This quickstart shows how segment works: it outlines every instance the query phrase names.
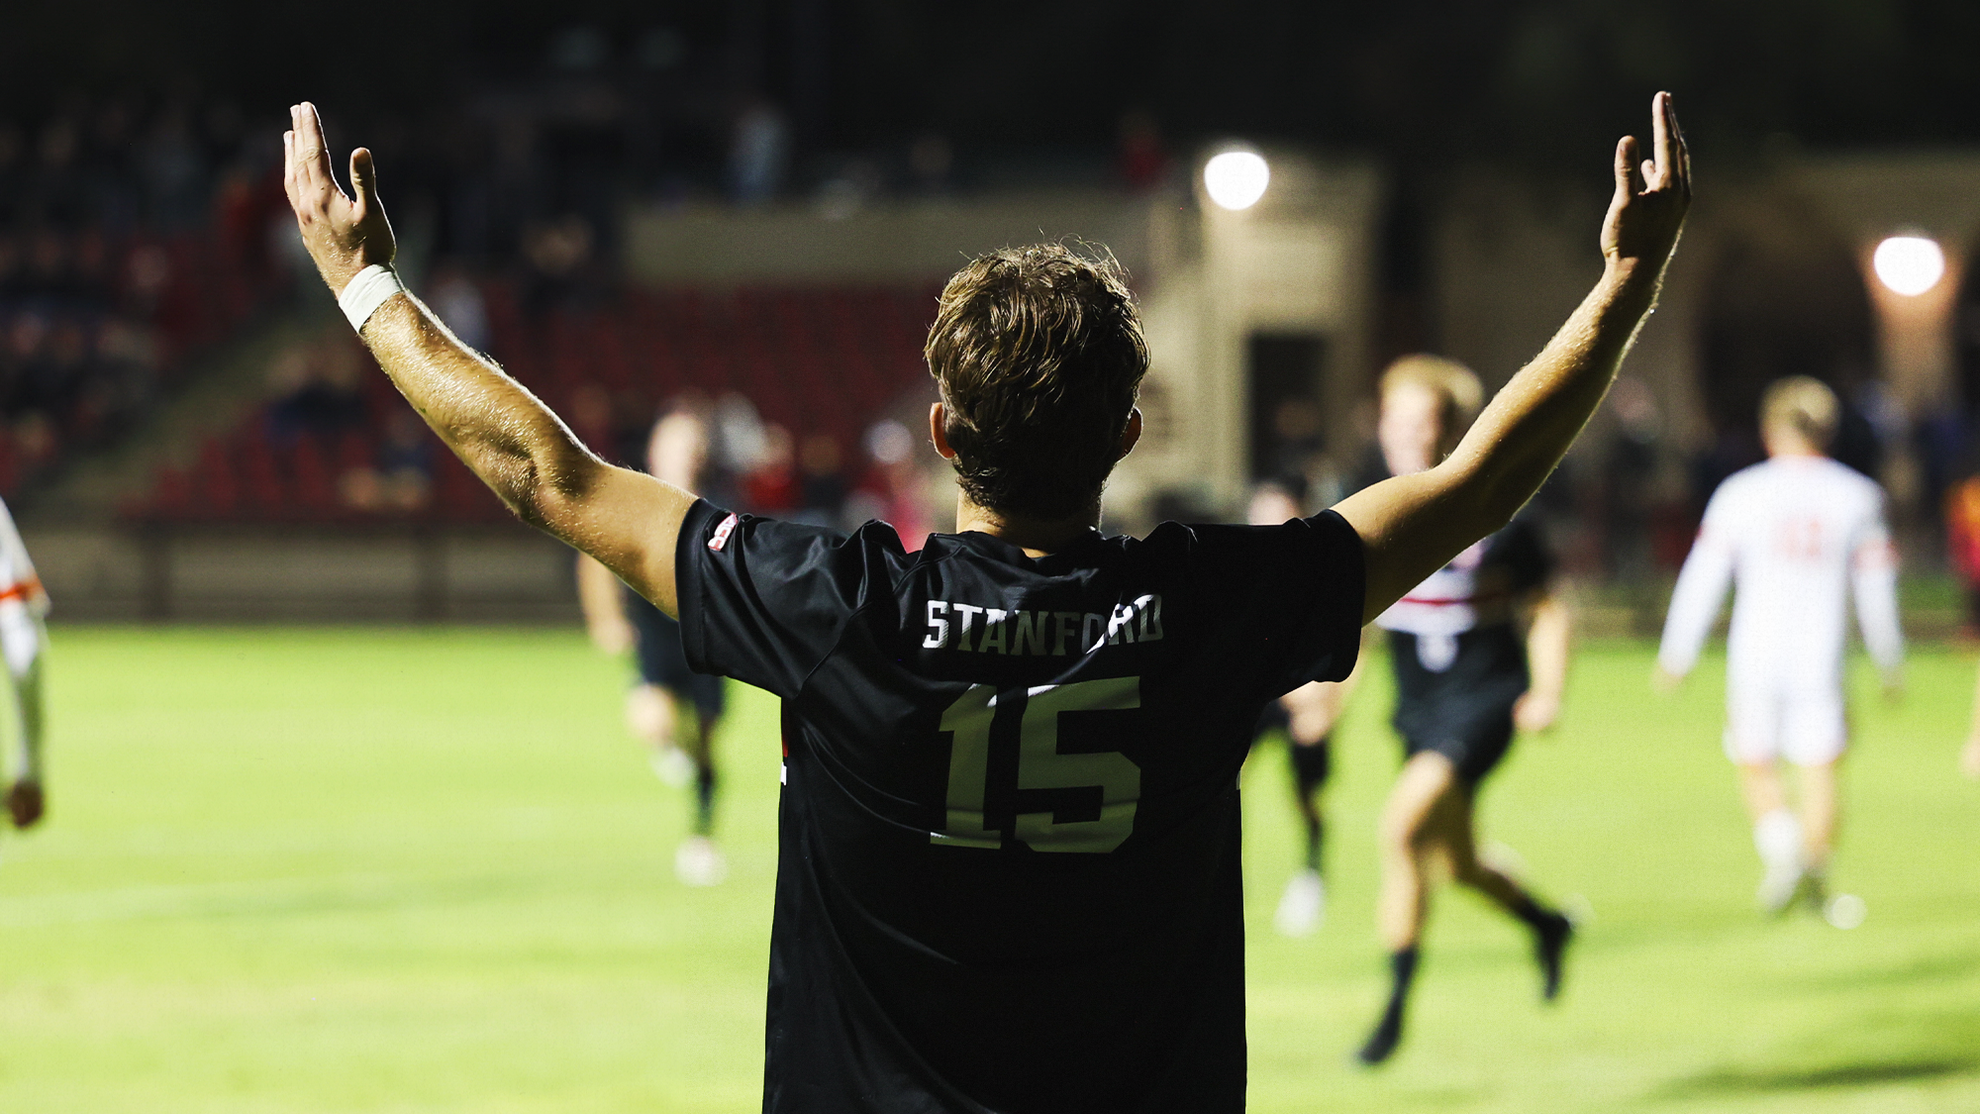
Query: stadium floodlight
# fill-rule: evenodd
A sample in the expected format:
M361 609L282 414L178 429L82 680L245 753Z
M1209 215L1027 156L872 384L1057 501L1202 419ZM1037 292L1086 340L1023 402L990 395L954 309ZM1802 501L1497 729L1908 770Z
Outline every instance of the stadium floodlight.
M1920 235L1895 235L1880 241L1873 254L1873 268L1879 280L1890 290L1904 296L1922 295L1938 284L1947 269L1944 254L1936 240Z
M1266 161L1256 150L1234 149L1225 151L1210 158L1204 167L1203 178L1205 188L1212 201L1224 209L1237 211L1251 208L1263 195L1269 182L1270 170Z

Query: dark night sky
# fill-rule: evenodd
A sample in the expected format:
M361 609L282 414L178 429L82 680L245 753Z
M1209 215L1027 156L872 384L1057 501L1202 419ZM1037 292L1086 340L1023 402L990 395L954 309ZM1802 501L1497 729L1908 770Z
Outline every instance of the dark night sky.
M548 35L574 21L596 22L621 43L658 24L684 32L700 71L728 84L754 84L793 104L811 148L861 148L934 127L977 149L1107 145L1123 108L1147 105L1180 140L1233 132L1375 151L1395 160L1432 164L1453 157L1580 165L1638 117L1649 93L1661 85L1678 91L1695 145L1725 160L1778 136L1815 147L1980 142L1980 5L1968 0L1681 0L1653 5L1564 0L1389 0L1383 4L1268 0L1001 0L997 4L893 0L761 0L735 4L488 0L473 4L304 5L31 0L10 5L0 32L0 90L15 113L42 111L67 90L158 89L189 78L252 105L308 95L361 108L434 97L465 82L539 67Z

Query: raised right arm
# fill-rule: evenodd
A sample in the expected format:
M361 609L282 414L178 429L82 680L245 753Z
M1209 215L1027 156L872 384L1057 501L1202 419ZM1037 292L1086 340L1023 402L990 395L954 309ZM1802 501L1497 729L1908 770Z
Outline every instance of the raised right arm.
M1538 489L1601 402L1639 328L1652 307L1691 197L1689 158L1668 94L1659 92L1653 103L1653 160L1637 164L1637 140L1626 136L1616 148L1615 191L1602 233L1605 274L1549 344L1498 393L1448 459L1428 471L1392 478L1348 497L1335 508L1361 536L1368 556L1364 622L1373 618L1472 543L1504 526Z
M591 453L541 401L494 364L467 348L416 298L401 292L376 308L360 332L383 371L437 434L520 518L597 559L669 615L678 615L674 562L675 542L694 495L642 473L609 465ZM340 293L365 267L391 264L396 244L376 192L376 176L369 151L359 148L350 159L354 198L345 195L334 179L318 113L308 102L292 107L292 130L284 135L285 186L308 249L332 293Z

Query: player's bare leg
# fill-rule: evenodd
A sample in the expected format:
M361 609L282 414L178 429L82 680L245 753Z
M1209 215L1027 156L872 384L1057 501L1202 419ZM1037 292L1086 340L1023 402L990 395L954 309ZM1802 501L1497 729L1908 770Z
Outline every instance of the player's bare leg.
M1484 895L1534 931L1536 955L1542 971L1542 997L1551 1001L1559 991L1562 957L1574 929L1566 917L1537 903L1510 875L1480 860L1476 850L1472 793L1445 755L1424 751L1409 759L1384 809L1380 835L1383 877L1378 906L1378 930L1391 955L1393 978L1391 996L1378 1023L1356 1056L1368 1066L1387 1060L1400 1042L1405 1008L1418 961L1420 940L1427 918L1433 870L1440 860L1449 866L1453 880Z
M1472 789L1460 783L1447 794L1437 816L1437 838L1447 853L1454 882L1476 891L1528 926L1534 934L1535 954L1542 975L1542 1000L1553 1001L1558 995L1561 983L1563 956L1573 934L1573 923L1564 915L1537 902L1521 884L1503 870L1479 857L1476 844Z
M1801 885L1807 866L1807 843L1802 820L1789 807L1786 789L1776 764L1771 761L1739 764L1742 796L1753 826L1755 848L1763 864L1764 872L1756 897L1764 911L1779 914L1790 905Z
M29 615L19 601L0 602L0 649L4 649L6 677L9 682L20 754L19 768L4 792L6 814L16 828L25 829L37 824L45 814L46 802L40 774L40 753L44 732L44 708L41 691L43 650L46 644L46 630L40 618Z
M662 686L642 683L628 690L626 705L626 718L629 732L649 748L649 760L655 773L667 784L676 788L688 786L694 774L694 764L681 748L679 740L679 707L674 695Z
M1405 1009L1417 966L1419 941L1427 918L1432 872L1441 851L1434 838L1434 819L1442 802L1456 784L1455 768L1444 755L1424 751L1408 759L1386 802L1379 823L1381 882L1377 905L1378 935L1389 952L1392 978L1391 992L1378 1023L1356 1055L1361 1063L1371 1066L1385 1061L1400 1043Z
M1800 802L1799 816L1801 824L1803 872L1799 892L1816 912L1825 912L1828 898L1827 885L1828 866L1838 835L1840 812L1838 770L1840 758L1829 762L1800 767Z
M1302 741L1297 733L1297 716L1288 742L1295 806L1301 818L1303 839L1303 864L1289 880L1275 914L1275 925L1282 934L1294 937L1308 936L1325 921L1326 891L1322 867L1325 824L1320 800L1330 763L1330 742L1325 734L1312 741Z

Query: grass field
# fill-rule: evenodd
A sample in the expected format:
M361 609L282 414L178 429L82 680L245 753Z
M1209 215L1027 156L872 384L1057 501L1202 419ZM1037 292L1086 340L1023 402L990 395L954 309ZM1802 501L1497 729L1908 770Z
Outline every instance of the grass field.
M51 819L41 831L0 842L0 1112L555 1112L756 1110L777 787L773 705L744 697L723 738L729 882L711 891L681 887L670 868L687 801L658 783L619 726L622 673L571 632L522 630L345 631L57 629L52 663ZM1462 894L1440 903L1407 1045L1390 1069L1363 1075L1344 1063L1384 992L1371 924L1373 816L1395 764L1382 691L1365 692L1344 732L1331 799L1331 919L1316 937L1289 942L1269 927L1294 844L1280 750L1262 751L1247 773L1252 1111L1980 1111L1980 788L1953 773L1974 666L1959 652L1920 650L1903 707L1861 701L1838 885L1867 899L1868 922L1846 933L1807 919L1763 923L1750 907L1757 866L1716 739L1720 688L1715 664L1674 700L1647 694L1648 649L1612 643L1584 649L1558 735L1523 742L1484 798L1487 835L1515 848L1540 889L1592 912L1562 1004L1540 1008L1523 937Z

